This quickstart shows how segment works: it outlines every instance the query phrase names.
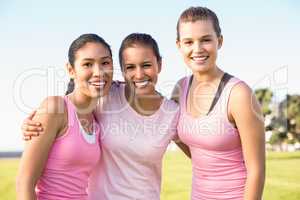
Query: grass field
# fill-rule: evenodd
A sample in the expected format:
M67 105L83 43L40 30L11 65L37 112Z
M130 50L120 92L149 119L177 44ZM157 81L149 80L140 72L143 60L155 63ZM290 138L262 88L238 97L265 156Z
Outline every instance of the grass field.
M264 200L300 200L300 152L296 153L267 153L267 171L266 186L264 192ZM184 157L181 153L173 152L169 152L165 157L163 173L162 200L184 200L189 199L190 192L191 172L191 165L189 160ZM0 159L0 200L11 200L15 199L15 177L19 160L17 159Z

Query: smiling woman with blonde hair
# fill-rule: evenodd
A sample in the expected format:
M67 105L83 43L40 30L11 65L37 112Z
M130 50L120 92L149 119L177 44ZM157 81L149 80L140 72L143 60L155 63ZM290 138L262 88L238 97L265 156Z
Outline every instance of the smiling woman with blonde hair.
M185 63L192 72L191 76L185 77L179 81L174 90L173 96L180 104L181 113L178 124L178 134L182 141L189 146L191 152L193 173L192 180L192 200L243 200L261 200L263 191L265 174L265 145L264 124L259 105L248 85L244 82L221 70L216 63L218 51L222 46L223 42L219 21L215 13L206 7L192 7L185 10L181 15L177 24L177 45Z

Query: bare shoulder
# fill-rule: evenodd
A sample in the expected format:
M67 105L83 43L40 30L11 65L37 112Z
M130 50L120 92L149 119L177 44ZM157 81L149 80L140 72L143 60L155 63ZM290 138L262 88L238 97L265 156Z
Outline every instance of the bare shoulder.
M36 121L40 122L45 129L45 132L53 132L55 135L65 128L67 124L68 119L67 110L63 97L59 96L48 96L43 100L34 117L33 120Z
M237 101L241 103L244 101L250 101L253 95L252 89L244 82L240 82L236 84L232 88L230 96L230 101Z
M47 96L42 102L37 112L37 114L46 114L63 115L65 112L65 105L63 97L59 96Z
M177 82L174 87L172 93L171 99L178 103L179 103L180 96L184 87L184 80L187 78L185 77L182 78L178 81Z
M40 122L45 129L53 129L58 131L64 128L67 122L67 110L64 101L63 97L59 96L47 96L42 102L40 106L37 110L36 114L32 120Z
M232 89L229 100L229 110L230 116L233 116L234 118L239 117L246 116L244 117L255 116L259 118L261 118L262 117L261 110L260 106L251 88L244 82L239 82L241 83L236 84ZM240 114L243 113L243 115Z

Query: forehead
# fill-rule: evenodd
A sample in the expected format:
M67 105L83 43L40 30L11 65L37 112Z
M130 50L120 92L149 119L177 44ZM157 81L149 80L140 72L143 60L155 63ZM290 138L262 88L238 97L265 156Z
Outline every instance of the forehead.
M155 58L155 55L152 48L145 45L137 45L133 47L129 47L125 49L124 48L122 55L124 63L125 62L129 62L142 60Z
M214 29L213 24L211 20L207 19L208 20L198 20L194 22L181 22L179 28L179 32L181 39L188 38L192 38L196 36L212 35L216 35L216 33Z
M103 44L94 42L89 42L87 43L79 49L77 50L76 55L76 59L93 58L98 59L96 58L107 57L111 57L109 51Z

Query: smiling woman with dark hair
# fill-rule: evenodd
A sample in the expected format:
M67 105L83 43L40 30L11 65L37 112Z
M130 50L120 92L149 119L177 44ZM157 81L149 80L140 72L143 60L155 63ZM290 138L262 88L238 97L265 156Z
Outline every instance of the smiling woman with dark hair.
M69 56L68 71L70 76L74 81L76 85L75 89L69 94L63 97L59 96L47 97L43 102L35 115L33 120L38 121L43 124L43 130L39 137L36 137L26 143L26 147L21 159L17 181L17 198L21 200L48 199L63 199L82 200L87 199L87 194L86 190L88 183L88 178L93 168L97 164L100 157L100 142L99 144L100 132L93 111L97 104L100 97L107 94L111 84L112 78L112 58L109 45L101 38L94 34L83 34L70 45Z

